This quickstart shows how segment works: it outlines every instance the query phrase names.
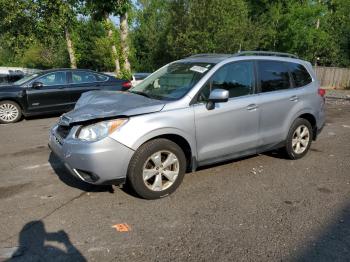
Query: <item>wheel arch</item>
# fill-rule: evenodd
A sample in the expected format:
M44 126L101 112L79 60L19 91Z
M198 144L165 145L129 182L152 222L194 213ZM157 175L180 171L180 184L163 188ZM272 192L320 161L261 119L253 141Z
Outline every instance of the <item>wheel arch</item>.
M22 104L18 99L11 97L9 98L0 98L0 102L9 101L13 102L17 104L18 104L22 111L23 113L24 109L24 108Z
M316 118L313 114L309 113L304 113L300 115L295 119L300 118L307 120L310 124L311 124L313 133L313 140L315 140L317 135L317 125Z
M191 144L188 139L183 136L183 135L172 132L168 133L161 133L155 134L152 136L147 136L147 139L144 139L141 143L140 140L137 147L139 147L144 144L152 140L163 138L163 139L167 139L177 144L183 151L185 155L187 163L187 171L193 171L195 170L197 166L196 161L196 153L194 145L191 145Z

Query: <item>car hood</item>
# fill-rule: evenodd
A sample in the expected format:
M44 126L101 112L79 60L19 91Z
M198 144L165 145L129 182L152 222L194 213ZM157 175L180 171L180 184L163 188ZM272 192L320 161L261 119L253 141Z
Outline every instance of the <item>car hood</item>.
M130 116L143 114L161 111L165 104L163 101L152 99L139 95L128 92L104 91L90 91L82 94L75 107L73 110L61 116L59 124L62 125L70 125L74 123L82 122L99 119L106 119L121 116Z

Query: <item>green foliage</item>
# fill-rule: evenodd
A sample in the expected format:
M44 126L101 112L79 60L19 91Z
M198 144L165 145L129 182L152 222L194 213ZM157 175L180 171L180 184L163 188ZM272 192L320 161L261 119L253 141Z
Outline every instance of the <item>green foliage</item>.
M151 71L168 62L177 59L197 53L234 53L242 49L251 49L257 46L253 29L248 16L248 6L244 0L213 0L209 1L195 0L159 1L161 0L144 0L139 2L139 7L137 16L135 29L132 35L132 39L136 50L136 64L133 65L138 69L144 71Z
M162 0L146 0L142 1L139 1L137 8L135 11L135 20L136 24L134 29L131 33L131 39L134 50L132 58L131 56L131 61L136 71L151 72L157 69L161 65L165 64L172 59L169 53L169 48L167 44L167 38L169 23L169 19L167 14L169 11L169 6L167 2Z
M294 53L307 60L314 62L317 57L323 57L323 63L328 64L335 60L337 44L327 31L327 25L326 20L328 11L326 6L319 2L301 1L290 1L286 2L280 1L265 4L266 11L257 18L257 22L260 26L261 32L265 32L260 37L260 43L259 48L262 49L280 51Z
M215 0L209 1L193 0L184 3L182 12L184 12L184 19L180 23L180 28L172 27L170 33L174 41L170 42L170 45L173 46L173 56L177 58L197 53L234 53L238 51L242 48L247 49L251 49L251 44L246 40L250 39L248 13L248 9L246 3L242 0ZM172 12L173 18L178 19L176 12ZM179 55L176 50L182 49L183 54Z
M29 0L10 1L4 0L0 0L0 25L1 43L2 49L12 54L7 59L0 58L3 63L9 63L31 67L46 68L57 66L67 66L66 53L64 50L64 29L75 24L77 19L73 7L75 2L71 0L39 0L35 1Z
M85 11L95 19L100 20L110 15L119 16L119 15L129 11L132 7L132 4L130 0L86 0L86 6Z
M74 32L73 37L73 41L75 42L75 46L78 65L79 68L90 68L94 70L103 71L113 71L114 69L113 60L110 45L111 47L110 40L106 37L106 32L102 23L94 20L87 20L80 20Z
M19 63L22 66L32 68L40 68L45 69L61 67L67 67L69 63L68 58L68 54L66 50L65 43L63 42L54 48L48 48L39 43L35 43L28 48L24 53Z
M197 53L233 53L239 50L269 50L294 53L314 63L318 57L319 65L350 66L350 0L205 0L138 0L137 2L129 0L20 0L16 1L0 0L0 65L17 65L41 68L61 67L70 66L64 31L68 28L71 35L78 66L82 68L89 68L101 71L114 71L115 67L111 47L112 43L116 46L120 65L124 64L120 39L120 31L112 24L104 23L109 15L117 16L128 11L130 32L129 42L130 50L129 58L135 71L146 71L150 72L171 61ZM113 29L113 38L108 38L108 29ZM121 75L128 78L130 73L121 71Z
M329 34L335 44L336 56L331 62L331 64L341 66L350 66L350 17L349 13L350 7L350 0L334 0L329 3L329 8L330 12L328 12L325 20L327 33ZM328 57L325 55L324 59Z

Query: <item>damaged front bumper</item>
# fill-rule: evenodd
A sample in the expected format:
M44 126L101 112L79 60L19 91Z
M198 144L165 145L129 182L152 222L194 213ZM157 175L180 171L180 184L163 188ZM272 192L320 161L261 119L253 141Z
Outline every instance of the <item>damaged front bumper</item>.
M107 137L99 141L92 142L81 141L73 137L79 128L78 126L74 126L63 136L57 132L58 124L50 130L49 146L53 153L60 158L60 159L73 176L88 183L99 185L113 184L117 185L125 182L128 166L134 151L115 140L109 137Z

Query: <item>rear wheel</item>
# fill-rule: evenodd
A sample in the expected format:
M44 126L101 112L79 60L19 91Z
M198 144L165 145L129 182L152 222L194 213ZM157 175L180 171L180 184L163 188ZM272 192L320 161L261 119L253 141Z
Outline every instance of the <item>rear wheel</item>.
M311 145L312 141L313 133L311 124L305 119L299 118L297 119L296 119L291 128L289 132L287 140L285 149L287 154L290 159L299 159L306 155Z
M6 124L9 123L13 123L19 121L21 118L22 114L20 106L16 103L12 101L1 101L0 104L0 123Z
M156 139L148 142L141 146L135 153L130 163L127 177L130 184L136 193L140 196L146 199L157 199L168 195L175 191L182 181L186 170L186 160L183 150L175 143L166 139Z

